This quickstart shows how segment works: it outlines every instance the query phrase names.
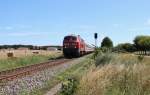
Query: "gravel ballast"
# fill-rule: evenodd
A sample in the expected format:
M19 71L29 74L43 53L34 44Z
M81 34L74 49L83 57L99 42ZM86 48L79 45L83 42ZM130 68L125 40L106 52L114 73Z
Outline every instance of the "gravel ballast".
M24 93L24 92L29 94L29 93L35 89L43 88L45 85L46 81L50 80L54 77L58 75L60 73L64 71L70 67L81 62L85 59L86 59L86 55L85 57L77 58L74 60L70 62L67 62L67 63L52 67L53 68L46 69L35 73L31 75L29 75L25 77L16 79L12 81L10 81L6 83L4 84L6 85L1 85L0 88L0 95L19 95Z

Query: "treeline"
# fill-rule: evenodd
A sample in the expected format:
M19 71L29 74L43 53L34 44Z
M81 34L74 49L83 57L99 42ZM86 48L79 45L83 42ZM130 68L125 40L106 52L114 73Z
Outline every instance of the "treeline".
M123 43L116 45L118 46L113 47L113 43L111 39L109 37L105 37L102 42L101 44L101 48L110 48L114 51L123 52L137 52L137 51L141 54L146 54L150 53L150 36L141 36L143 35L135 37L132 44L130 43Z
M41 46L27 45L0 45L0 49L14 49L23 48L27 48L33 50L47 50L48 47L54 47L58 49L61 49L61 46Z
M0 49L12 49L10 48L16 49L20 48L20 47L32 49L37 48L37 46L29 45L0 45Z

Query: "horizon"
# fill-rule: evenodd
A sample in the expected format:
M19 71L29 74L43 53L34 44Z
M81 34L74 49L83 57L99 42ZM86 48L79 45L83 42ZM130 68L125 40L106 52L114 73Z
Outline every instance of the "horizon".
M64 37L69 34L73 34L80 35L84 39L86 43L91 44L95 43L94 37L94 33L98 33L98 47L104 37L108 36L113 41L114 45L121 43L133 43L134 38L139 35L150 35L150 7L149 5L150 1L146 0L128 0L124 1L116 0L77 0L73 1L67 0L54 0L56 1L50 0L15 0L9 1L11 0L6 0L4 1L0 1L0 12L1 10L0 17L0 45L12 45L16 44L29 45L36 45L40 46L49 45L62 45L62 41Z

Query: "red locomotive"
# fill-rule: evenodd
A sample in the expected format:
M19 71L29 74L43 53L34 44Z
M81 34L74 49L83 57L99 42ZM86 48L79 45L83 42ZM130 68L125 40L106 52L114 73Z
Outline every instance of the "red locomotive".
M65 57L68 57L73 56L78 57L89 52L93 51L94 50L87 45L86 44L82 38L78 35L79 36L73 35L67 35L69 36L65 36L63 42L63 53Z

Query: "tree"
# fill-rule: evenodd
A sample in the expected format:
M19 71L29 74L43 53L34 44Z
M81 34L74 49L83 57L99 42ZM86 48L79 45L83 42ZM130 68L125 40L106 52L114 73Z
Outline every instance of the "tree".
M144 51L146 55L146 51L149 51L150 49L150 36L138 36L134 39L134 43L138 51Z
M130 43L121 43L123 44L119 44L114 48L117 50L125 51L128 52L132 52L136 51L136 49L134 45Z
M113 47L113 43L111 39L108 37L106 37L102 40L101 47L112 48Z
M145 38L145 36L138 36L134 39L133 43L134 41L135 47L138 49L136 50L142 51L143 49L141 42L141 40Z

